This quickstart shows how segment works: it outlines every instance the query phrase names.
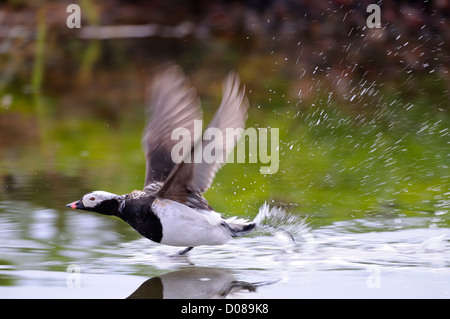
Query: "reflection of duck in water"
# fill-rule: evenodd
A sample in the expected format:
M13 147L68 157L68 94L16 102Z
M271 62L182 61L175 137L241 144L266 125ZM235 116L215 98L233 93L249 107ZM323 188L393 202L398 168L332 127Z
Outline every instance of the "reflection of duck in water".
M258 287L275 283L277 281L267 282L252 283L241 281L236 281L234 277L229 273L225 271L216 269L208 269L192 268L176 271L148 279L134 292L127 298L132 299L213 299L230 297L239 292L255 292Z
M188 247L180 253L185 253L198 245L219 245L228 242L232 237L246 235L254 229L256 224L245 220L233 218L223 219L207 202L203 195L210 186L216 173L225 162L227 156L235 146L243 130L247 114L248 102L238 76L231 72L224 82L222 103L202 137L201 128L196 128L196 123L201 123L201 107L194 89L178 67L172 66L157 75L151 87L151 97L148 104L148 108L151 114L151 120L144 133L143 144L147 162L144 191L134 191L125 195L118 195L102 191L95 191L84 195L81 200L68 204L67 207L95 212L106 215L114 215L124 220L145 237L153 241L167 245ZM214 161L199 159L207 150L215 152ZM223 137L207 138L207 130L219 131ZM181 149L184 157L175 160L174 155L179 158ZM236 134L225 134L231 129Z

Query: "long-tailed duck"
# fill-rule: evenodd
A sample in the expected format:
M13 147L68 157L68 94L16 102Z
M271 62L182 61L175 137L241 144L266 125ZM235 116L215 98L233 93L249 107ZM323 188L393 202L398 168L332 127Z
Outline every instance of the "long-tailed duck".
M146 104L151 118L144 132L142 142L146 160L146 171L144 191L136 191L123 195L119 195L103 191L96 191L86 194L78 201L68 204L68 208L79 209L119 217L130 225L143 236L155 242L167 245L187 247L179 253L183 254L200 245L218 245L226 243L233 237L249 234L257 224L236 217L225 219L210 206L202 194L210 187L215 174L225 161L202 161L194 160L196 146L202 150L214 146L216 151L222 152L223 159L236 145L236 135L226 137L225 129L243 130L247 116L248 102L237 74L232 71L223 82L223 98L220 106L208 127L219 129L224 133L224 139L207 139L203 136L186 140L190 151L180 162L175 163L172 154L173 147L180 142L172 137L173 132L180 128L194 137L194 121L201 120L202 116L199 100L194 89L180 67L172 65L159 72L150 86L150 97ZM210 143L221 143L216 145Z

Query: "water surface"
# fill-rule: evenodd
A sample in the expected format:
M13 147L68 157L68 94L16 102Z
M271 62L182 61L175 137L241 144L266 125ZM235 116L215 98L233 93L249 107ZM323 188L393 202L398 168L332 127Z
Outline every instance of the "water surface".
M3 201L1 205L1 281L0 295L4 298L182 298L356 298L448 298L450 291L450 231L440 226L446 222L447 215L429 214L419 217L395 216L388 217L373 217L334 222L327 226L312 228L302 219L286 226L295 236L296 244L283 232L268 234L258 233L248 237L234 239L225 245L213 247L197 247L186 256L173 256L180 248L158 245L144 238L138 238L117 219L70 211L59 213L55 210L24 205L13 201ZM113 231L117 227L125 231Z

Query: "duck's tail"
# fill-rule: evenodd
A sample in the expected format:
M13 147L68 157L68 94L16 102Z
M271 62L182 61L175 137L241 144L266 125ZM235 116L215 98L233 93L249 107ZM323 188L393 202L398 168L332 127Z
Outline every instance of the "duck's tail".
M254 230L256 226L256 222L251 222L245 219L234 217L232 217L222 221L222 223L224 226L230 233L232 237L237 237L246 235L250 233Z

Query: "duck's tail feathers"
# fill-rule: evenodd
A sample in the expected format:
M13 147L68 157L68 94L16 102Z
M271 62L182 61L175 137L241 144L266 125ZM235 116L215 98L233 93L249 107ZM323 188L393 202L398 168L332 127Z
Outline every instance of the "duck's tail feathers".
M255 229L256 225L257 224L241 218L233 217L232 217L222 221L222 223L224 226L230 233L232 237L237 237L246 235L250 233Z

